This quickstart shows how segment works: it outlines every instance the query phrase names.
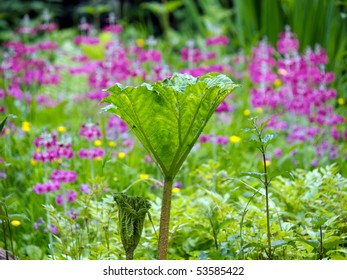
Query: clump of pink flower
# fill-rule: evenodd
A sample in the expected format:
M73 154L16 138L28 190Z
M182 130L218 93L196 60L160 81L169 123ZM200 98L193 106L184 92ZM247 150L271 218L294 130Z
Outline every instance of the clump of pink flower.
M338 126L344 124L346 119L335 112L331 101L335 99L337 94L335 89L328 86L334 81L334 74L325 71L325 65L328 60L325 50L318 46L313 50L309 48L302 54L299 53L299 42L295 34L291 32L288 26L285 32L281 33L277 45L277 50L268 44L266 40L262 40L253 51L251 63L249 65L249 71L251 80L254 86L251 90L251 104L255 107L263 107L271 116L271 120L267 127L282 130L286 130L289 143L293 144L296 142L312 142L316 139L318 135L324 135L324 131L329 132L325 134L328 139L337 141L340 139L339 135ZM333 158L335 153L330 152L330 158Z

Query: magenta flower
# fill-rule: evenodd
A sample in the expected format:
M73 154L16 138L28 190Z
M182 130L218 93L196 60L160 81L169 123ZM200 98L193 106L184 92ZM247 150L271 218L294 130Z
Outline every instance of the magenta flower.
M218 36L214 37L211 37L207 38L205 43L206 43L207 46L220 45L226 46L229 42L229 41L228 37L224 36Z
M58 194L55 199L56 204L59 206L63 205L64 203L64 198L62 194Z
M199 139L199 142L202 143L206 143L211 141L213 137L212 135L201 135Z
M76 179L77 175L76 172L68 170L54 170L51 174L50 176L51 180L52 180L63 183L72 183L77 180Z
M97 126L97 125L90 123L85 123L87 124L82 124L82 125L79 132L79 136L80 136L90 141L97 139L100 139L102 136L101 131Z
M127 131L128 127L124 121L117 116L113 115L114 116L111 116L107 122L106 127L106 132L108 139L112 140L116 140L119 136Z
M282 150L280 148L276 148L274 151L274 155L276 158L280 158L282 155Z
M103 157L105 153L103 149L101 148L93 148L89 150L81 148L78 153L79 157L82 159L94 159L98 158Z
M117 34L121 33L123 29L122 30L122 26L115 24L111 25L109 25L104 27L103 30L103 31L107 31Z
M91 92L87 94L89 99L91 100L100 101L104 98L108 96L109 94L106 92L101 91L97 91L95 92Z
M277 48L279 53L281 54L285 54L290 53L297 52L299 48L299 42L296 37L295 34L290 31L290 27L288 26L286 26L286 30L285 32L280 34L280 38L278 42L277 43Z
M33 186L33 191L37 194L49 193L50 192L57 191L60 189L60 185L59 182L55 181L48 181L50 182L43 183L39 183Z
M217 136L215 142L217 145L227 145L229 141L229 138L225 136Z
M100 40L98 38L86 36L78 36L76 37L75 37L73 41L74 41L74 43L78 45L81 44L92 45L99 44L100 42Z
M58 49L58 44L56 42L48 41L44 41L39 43L38 44L38 49L43 50L54 50Z
M77 197L77 192L73 190L69 190L66 195L67 199L68 204L69 203L72 203L76 201Z

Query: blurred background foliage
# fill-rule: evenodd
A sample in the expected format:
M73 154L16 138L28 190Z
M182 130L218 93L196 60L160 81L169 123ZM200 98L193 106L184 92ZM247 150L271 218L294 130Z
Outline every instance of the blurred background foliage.
M146 36L152 35L163 36L167 39L182 37L187 38L222 34L230 36L231 42L230 47L233 52L241 48L247 52L257 43L260 38L266 36L270 43L274 45L278 38L278 34L283 31L285 26L289 25L300 41L302 52L309 46L313 48L315 44L319 44L327 50L330 61L328 68L334 71L340 78L341 83L345 83L347 74L344 68L347 61L347 0L204 0L200 1L184 0L141 1L136 0L57 0L2 0L0 7L0 42L11 39L10 32L16 27L20 26L23 18L27 13L33 21L42 19L43 10L48 9L50 14L58 24L60 28L76 27L83 16L98 29L107 23L108 16L111 11L115 14L117 23L133 27L128 29Z

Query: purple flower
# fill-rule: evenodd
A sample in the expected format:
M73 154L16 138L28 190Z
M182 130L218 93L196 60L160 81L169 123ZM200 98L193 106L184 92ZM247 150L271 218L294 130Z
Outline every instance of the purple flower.
M58 229L55 225L51 225L50 230L51 233L54 234L58 234L59 233Z
M182 182L179 181L174 184L174 188L178 188L181 189L183 185Z
M218 145L227 145L229 141L228 137L224 136L217 136L215 144L216 143Z
M100 129L98 128L96 124L88 123L84 124L82 124L82 125L79 132L79 136L80 136L90 141L97 139L101 139L102 138L102 134Z
M340 134L336 126L333 126L331 129L331 134L332 138L336 141L338 141L340 137Z
M296 35L291 32L290 33L290 29L287 25L286 27L286 31L285 32L280 34L280 39L277 43L277 48L279 53L281 54L292 53L298 51L299 46L299 42L295 36Z
M67 201L68 203L72 203L76 201L77 197L77 192L73 190L69 190L66 195L67 197Z
M55 199L56 204L59 206L63 205L64 203L64 198L62 194L58 194Z
M51 180L63 183L73 183L75 180L76 182L77 173L73 171L67 170L54 170L51 174L50 176Z
M90 189L89 191L89 185L87 184L82 184L81 183L80 188L82 194L89 193Z
M104 153L104 149L100 148L94 148L90 150L91 155L90 153L92 159L100 158L104 156L105 152Z
M103 29L103 31L108 31L113 33L118 34L122 32L122 26L116 24L112 24L112 25L105 26Z
M228 37L224 36L218 36L214 37L211 37L207 38L205 43L206 43L207 46L219 45L223 45L224 46L228 44L229 42L229 41Z
M318 160L319 159L315 158L311 161L311 166L313 167L317 167L318 165Z
M282 155L282 150L280 148L276 148L274 151L274 155L276 158L280 158Z
M212 135L201 135L199 138L199 142L202 143L206 143L211 141L212 137Z
M79 217L80 213L80 212L73 209L71 209L68 214L68 215L71 219L75 220Z

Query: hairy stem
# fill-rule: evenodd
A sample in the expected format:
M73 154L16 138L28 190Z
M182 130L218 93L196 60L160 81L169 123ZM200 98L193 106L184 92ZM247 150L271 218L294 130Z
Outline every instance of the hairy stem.
M170 178L166 178L165 177L163 194L162 201L161 215L160 222L159 236L158 249L158 259L161 260L166 260L167 258L168 245L169 229L170 216L171 202L172 190L173 180Z

